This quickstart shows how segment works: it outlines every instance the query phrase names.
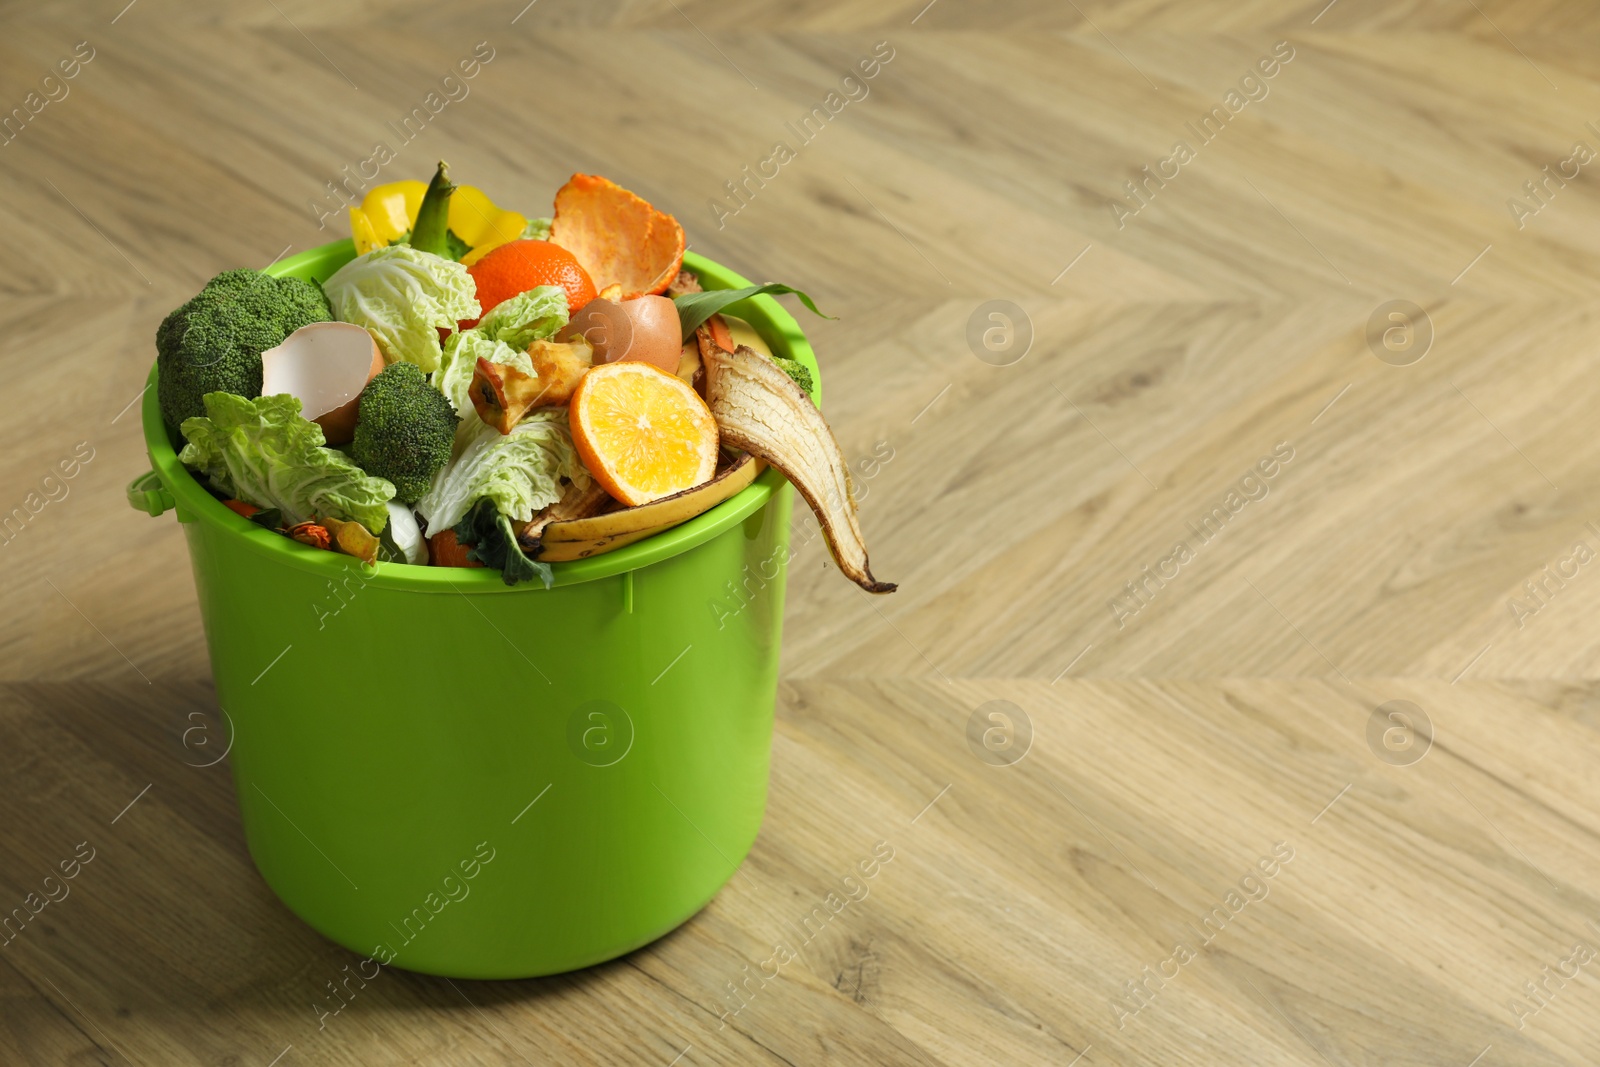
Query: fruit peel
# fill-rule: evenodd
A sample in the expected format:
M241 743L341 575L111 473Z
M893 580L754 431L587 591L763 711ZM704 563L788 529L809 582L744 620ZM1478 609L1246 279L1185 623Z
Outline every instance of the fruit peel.
M725 446L739 448L763 459L783 473L813 508L839 570L869 593L893 593L896 585L879 581L872 575L847 466L832 431L808 395L771 359L742 344L731 353L708 341L700 346L706 374L705 394Z
M382 540L357 521L346 521L330 517L320 519L321 526L327 528L334 550L356 558L369 565L376 564Z
M646 504L573 517L555 516L542 529L535 548L539 560L557 562L587 558L613 551L686 522L731 498L753 483L765 466L763 461L741 452L720 468L710 481Z
M549 241L571 252L579 260L602 293L617 285L622 300L661 293L677 278L686 246L682 227L674 217L656 209L646 201L604 177L576 173L556 194Z

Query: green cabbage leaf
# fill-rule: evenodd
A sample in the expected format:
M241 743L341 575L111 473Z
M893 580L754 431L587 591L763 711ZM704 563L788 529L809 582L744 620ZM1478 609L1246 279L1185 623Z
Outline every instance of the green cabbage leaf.
M375 534L383 529L389 518L387 506L396 490L388 480L369 476L343 453L326 447L322 428L301 416L301 401L287 393L248 399L222 391L204 395L205 416L187 418L180 427L187 442L179 457L186 466L204 475L218 492L258 507L279 510L285 527L324 516L359 522Z
M534 341L549 338L568 323L567 294L558 286L539 286L502 302L490 310L474 328L452 335L445 344L441 363L432 380L435 387L453 402L458 415L465 419L476 414L468 394L478 358L485 358L490 362L515 366L530 376L537 376L526 351Z
M475 319L481 312L474 281L464 265L405 245L391 245L360 256L335 272L322 286L336 320L362 325L373 335L387 360L412 362L429 374L439 368L441 357L438 329L456 330L459 321Z
M416 505L431 535L458 525L478 500L490 500L499 514L512 521L527 522L537 512L559 500L563 494L562 477L584 489L591 480L573 446L565 408L534 409L506 435L479 421L454 460L437 474L430 490Z

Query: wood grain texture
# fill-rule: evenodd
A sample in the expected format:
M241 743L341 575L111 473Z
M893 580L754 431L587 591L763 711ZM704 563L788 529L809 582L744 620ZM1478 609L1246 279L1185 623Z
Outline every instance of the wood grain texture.
M7 1064L1030 1064L1541 1065L1594 1063L1600 996L1573 947L1599 945L1600 565L1573 552L1599 553L1600 209L1591 169L1528 193L1581 142L1600 149L1600 14L1580 2L1006 3L428 3L411 0L230 5L111 3L0 6L0 113L18 106L81 40L95 50L69 87L0 147L1 509L43 499L58 461L92 456L3 546L5 615L0 624L0 913L23 907L83 844L95 857L0 950L0 1060ZM388 971L323 1027L312 1004L354 959L295 920L254 873L224 763L206 768L220 731L186 552L176 524L129 513L121 489L145 464L134 414L160 318L222 268L259 265L344 234L311 206L481 43L495 56L382 173L416 178L447 157L457 176L535 214L572 171L602 172L679 216L695 249L750 276L800 285L837 319L806 321L823 364L830 421L857 470L874 568L901 591L873 600L839 578L814 540L793 561L768 818L749 860L702 914L652 946L590 971L531 982L453 982ZM867 888L736 1014L730 993L880 841L894 853ZM1398 298L1425 308L1434 341L1420 362L1382 363L1365 340L1370 315ZM980 303L1019 304L1033 329L1027 356L1005 367L978 360L965 337ZM993 767L968 748L968 718L989 701L1010 701L1032 730L1025 757ZM1404 767L1367 741L1375 708L1410 700L1432 721L1432 749ZM789 130L885 40L894 58L807 144ZM1294 54L1210 141L1189 130L1283 40ZM797 155L741 206L726 191L781 140ZM1181 140L1194 158L1129 197ZM1292 453L1268 479L1243 480L1279 448ZM1193 532L1221 506L1221 534Z

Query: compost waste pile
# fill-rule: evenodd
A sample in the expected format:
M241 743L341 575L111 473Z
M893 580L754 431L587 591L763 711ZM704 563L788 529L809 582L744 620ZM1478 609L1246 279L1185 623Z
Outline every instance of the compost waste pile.
M453 185L442 162L431 182L403 181L374 188L349 214L356 258L327 277L305 280L246 269L225 271L162 321L157 334L159 407L184 463L233 512L315 550L343 552L370 564L494 568L508 584L537 579L550 586L553 563L600 554L684 522L738 493L769 463L783 472L815 511L840 571L871 593L895 589L871 576L846 464L818 408L808 366L770 351L751 327L724 310L756 294L791 294L819 315L808 295L782 284L707 290L682 266L686 239L677 220L603 177L577 174L556 193L550 217L532 219L498 207L479 189Z

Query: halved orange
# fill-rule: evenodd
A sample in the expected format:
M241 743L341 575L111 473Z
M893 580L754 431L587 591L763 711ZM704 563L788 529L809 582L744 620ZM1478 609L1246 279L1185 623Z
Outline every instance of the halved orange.
M596 366L585 374L571 397L569 410L571 430L577 453L591 474L610 495L630 506L641 505L697 486L713 477L717 464L719 436L713 415L700 395L681 379L645 362L627 361Z

